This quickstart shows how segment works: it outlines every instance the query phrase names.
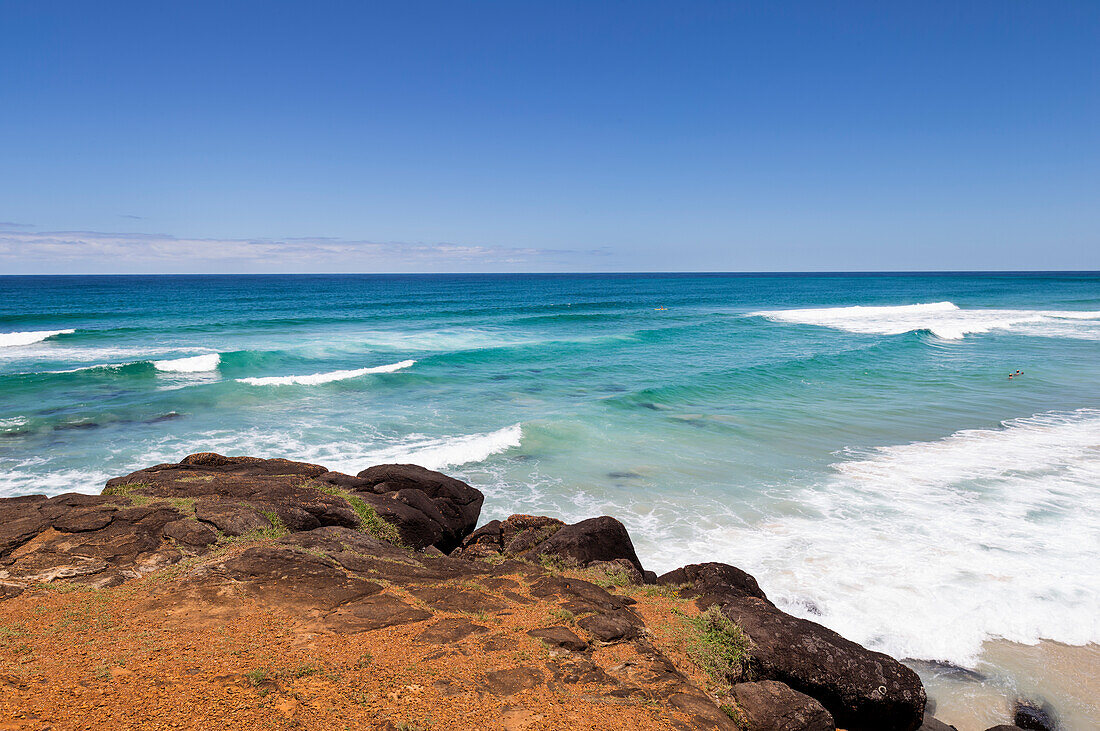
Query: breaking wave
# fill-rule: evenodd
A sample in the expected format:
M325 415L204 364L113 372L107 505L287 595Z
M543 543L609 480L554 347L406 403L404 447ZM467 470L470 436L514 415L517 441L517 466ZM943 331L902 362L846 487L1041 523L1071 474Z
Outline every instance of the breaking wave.
M63 329L61 330L31 331L20 332L0 333L0 347L23 346L43 341L58 335L75 333L75 329Z
M998 309L961 309L951 301L895 306L865 306L759 311L750 314L778 322L820 326L857 333L892 335L915 331L926 331L944 339L960 339L969 334L985 333L995 330L1010 330L1030 335L1092 339L1100 339L1100 311L1020 310Z
M430 438L413 435L403 443L368 453L363 460L368 464L393 463L412 463L434 470L485 461L488 457L521 445L523 435L521 424L517 424L488 433L444 438Z
M164 372L189 373L213 371L217 369L221 359L220 353L209 354L173 359L152 361L156 370Z
M324 373L298 376L250 377L237 379L238 382L256 386L287 385L315 385L354 378L370 374L391 373L408 368L415 364L416 360L405 360L393 364L353 370L341 370Z

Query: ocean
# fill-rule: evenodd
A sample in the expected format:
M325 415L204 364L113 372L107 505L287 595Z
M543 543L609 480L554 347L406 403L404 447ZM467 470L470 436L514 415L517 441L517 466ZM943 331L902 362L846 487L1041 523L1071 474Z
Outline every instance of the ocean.
M1022 656L1046 646L1096 687L1100 616L1100 273L939 273L935 274L783 274L139 276L0 277L0 496L99 491L108 478L200 451L292 458L352 473L381 462L413 462L460 477L486 493L483 521L520 512L579 519L609 513L627 524L644 565L659 572L690 562L723 561L751 572L776 604L877 650L912 661L936 697L965 698L981 709L1017 692L1049 699L1073 728L1100 724L1097 703Z

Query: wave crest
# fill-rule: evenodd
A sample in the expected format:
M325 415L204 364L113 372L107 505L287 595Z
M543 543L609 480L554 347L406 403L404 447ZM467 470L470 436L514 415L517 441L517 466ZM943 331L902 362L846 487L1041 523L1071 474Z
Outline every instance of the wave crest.
M446 438L433 438L413 437L404 443L373 452L366 457L369 464L397 463L410 463L436 470L484 461L490 456L520 446L523 436L521 424L517 424L488 433Z
M0 333L0 347L25 346L51 338L58 335L75 333L75 329L64 329L60 330L32 331L4 333Z
M156 370L164 372L189 373L213 371L217 369L221 358L219 353L208 354L167 360L156 360L152 362Z
M933 303L893 306L859 306L760 311L750 314L778 322L820 326L857 333L891 335L926 330L939 338L955 340L970 334L985 333L994 330L1014 330L1030 335L1100 339L1100 311L1086 311L979 309L962 309L950 301Z
M370 374L391 373L408 368L415 364L416 360L407 360L381 366L351 370L341 370L323 373L299 376L253 377L235 379L239 382L255 386L276 385L316 385L359 377Z

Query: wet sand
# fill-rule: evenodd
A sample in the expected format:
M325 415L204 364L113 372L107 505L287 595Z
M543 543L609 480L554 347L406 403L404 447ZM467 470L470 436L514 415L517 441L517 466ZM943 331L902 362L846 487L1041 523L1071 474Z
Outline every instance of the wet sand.
M1100 645L1072 646L1046 641L1031 646L999 640L985 643L982 661L974 671L923 664L914 666L924 681L930 698L936 702L935 717L964 731L982 731L996 724L1012 722L1012 707L1016 697L1051 706L1065 731L1093 731L1100 728Z

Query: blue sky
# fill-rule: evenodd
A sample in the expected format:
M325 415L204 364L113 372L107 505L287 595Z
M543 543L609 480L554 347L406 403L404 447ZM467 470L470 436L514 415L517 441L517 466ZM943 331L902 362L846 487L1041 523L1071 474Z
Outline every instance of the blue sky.
M478 271L1100 269L1100 2L913 2L909 3L561 2L60 2L0 0L0 270L9 272Z

